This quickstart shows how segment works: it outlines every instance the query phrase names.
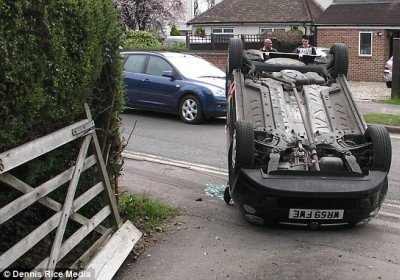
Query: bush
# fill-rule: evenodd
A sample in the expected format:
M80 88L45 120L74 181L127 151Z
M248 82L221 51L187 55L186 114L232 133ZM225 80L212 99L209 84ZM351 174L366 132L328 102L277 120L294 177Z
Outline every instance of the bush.
M179 36L181 35L176 26L174 25L173 25L170 32L170 36Z
M196 29L195 34L196 36L205 37L205 29L200 27Z
M124 35L122 41L122 46L124 50L137 50L152 49L156 50L161 48L161 44L157 38L157 37L146 31L140 31L128 30Z

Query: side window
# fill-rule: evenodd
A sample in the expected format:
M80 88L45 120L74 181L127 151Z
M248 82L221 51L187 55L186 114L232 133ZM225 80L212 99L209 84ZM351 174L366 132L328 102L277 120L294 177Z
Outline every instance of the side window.
M372 32L360 32L359 35L359 55L362 56L371 56L372 54Z
M127 59L124 64L124 70L130 72L138 73L142 73L143 72L144 64L146 59L146 55L129 55Z
M147 67L146 73L150 75L158 76L162 76L164 70L165 71L173 71L173 69L171 65L168 62L161 58L160 57L150 56Z

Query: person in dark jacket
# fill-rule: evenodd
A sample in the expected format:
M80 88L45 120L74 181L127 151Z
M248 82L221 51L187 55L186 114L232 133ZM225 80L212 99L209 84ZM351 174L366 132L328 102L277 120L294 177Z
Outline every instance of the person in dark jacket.
M298 47L293 51L296 53L305 54L316 55L316 48L309 44L309 40L310 40L308 35L303 35L302 38L302 45Z

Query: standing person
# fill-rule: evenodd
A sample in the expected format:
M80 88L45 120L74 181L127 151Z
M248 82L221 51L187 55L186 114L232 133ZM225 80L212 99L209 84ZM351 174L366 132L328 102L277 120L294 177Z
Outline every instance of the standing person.
M260 51L271 52L278 52L274 47L273 49L273 45L272 40L271 40L267 38L264 42L264 46L260 49Z
M293 51L296 53L305 54L316 55L316 48L309 44L309 36L307 35L303 35L302 38L302 45L298 47Z

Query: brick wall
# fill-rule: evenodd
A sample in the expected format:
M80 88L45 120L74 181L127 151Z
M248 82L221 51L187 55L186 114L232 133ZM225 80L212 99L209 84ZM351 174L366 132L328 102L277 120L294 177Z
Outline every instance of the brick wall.
M227 53L223 52L217 53L197 52L191 52L191 54L199 56L208 61L212 63L223 71L225 72L226 71L227 57Z
M318 29L318 47L325 47L330 48L333 43L343 43L347 45L349 53L349 70L347 79L355 81L370 81L383 82L383 74L385 63L389 58L390 40L386 31L382 29L375 29L367 30L363 29L362 31L373 31L372 46L372 56L359 56L358 53L359 33L360 29ZM216 53L206 52L190 52L193 54L200 56L214 64L225 72L227 60L227 53L225 52ZM382 32L382 36L377 35L378 32Z
M326 47L330 48L333 43L344 43L347 45L349 52L349 65L348 80L361 81L374 81L383 82L383 74L385 63L389 59L390 40L386 31L382 29L358 30L360 29L318 29L318 47ZM373 33L372 40L372 56L358 56L359 49L358 47L359 41L359 31L370 31ZM378 32L382 32L382 36L377 35Z

